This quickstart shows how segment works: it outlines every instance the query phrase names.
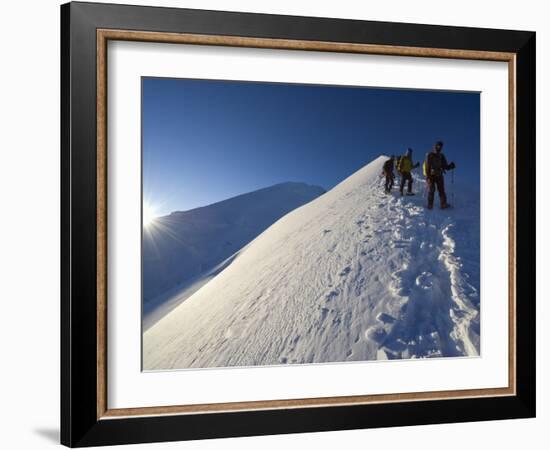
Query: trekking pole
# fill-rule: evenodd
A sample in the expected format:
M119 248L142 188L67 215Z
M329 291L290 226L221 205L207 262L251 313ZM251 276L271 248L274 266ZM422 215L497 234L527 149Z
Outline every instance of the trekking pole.
M454 200L454 168L451 172L451 186L452 184L451 193L451 205L452 207L456 207Z

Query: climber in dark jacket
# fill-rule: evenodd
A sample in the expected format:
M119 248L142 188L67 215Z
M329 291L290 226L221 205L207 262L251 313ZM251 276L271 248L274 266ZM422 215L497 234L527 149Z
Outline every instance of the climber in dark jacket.
M445 209L450 206L447 201L444 184L444 175L447 170L451 170L456 167L454 162L448 163L442 151L443 145L442 141L435 142L435 144L431 152L427 153L424 165L424 172L429 189L428 194L428 209L432 209L433 207L434 198L436 187L440 198L441 209Z
M386 193L390 193L393 187L395 177L393 172L394 166L394 161L395 157L393 155L390 159L386 160L383 166L383 174L385 177L385 191Z

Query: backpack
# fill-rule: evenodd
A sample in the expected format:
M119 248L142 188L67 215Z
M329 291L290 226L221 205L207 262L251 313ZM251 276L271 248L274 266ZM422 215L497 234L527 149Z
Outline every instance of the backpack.
M405 156L401 157L398 164L397 169L400 172L410 172L412 168L412 163L411 159Z
M427 167L424 167L424 171L426 176L430 175L431 176L441 176L444 172L444 157L442 153L437 153L429 152L426 158L425 165L429 164L430 169L430 173L426 175Z
M400 168L401 161L403 157L402 156L398 156L396 159L395 164L396 169L399 171L399 166Z

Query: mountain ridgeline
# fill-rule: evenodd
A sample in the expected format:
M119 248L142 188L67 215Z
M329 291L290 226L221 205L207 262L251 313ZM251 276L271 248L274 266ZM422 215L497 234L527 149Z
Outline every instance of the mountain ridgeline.
M156 219L143 231L143 293L144 311L147 312L151 303L170 290L182 288L192 280L199 278L238 251L284 215L322 195L326 191L321 187L301 183L287 182L241 195L206 206L186 211L176 212Z

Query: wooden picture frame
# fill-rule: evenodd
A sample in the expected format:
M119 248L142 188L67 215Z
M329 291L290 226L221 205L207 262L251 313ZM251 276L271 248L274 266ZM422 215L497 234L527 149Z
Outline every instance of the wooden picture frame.
M61 7L61 136L62 272L61 289L61 442L69 446L84 446L349 429L360 428L535 417L535 177L535 33L529 32L251 14L87 3L69 3ZM107 262L106 181L107 123L106 110L107 88L107 44L109 40L156 42L370 54L506 61L509 69L509 221L508 228L509 272L509 385L505 388L262 401L120 409L109 409L107 402L107 323L106 288Z

